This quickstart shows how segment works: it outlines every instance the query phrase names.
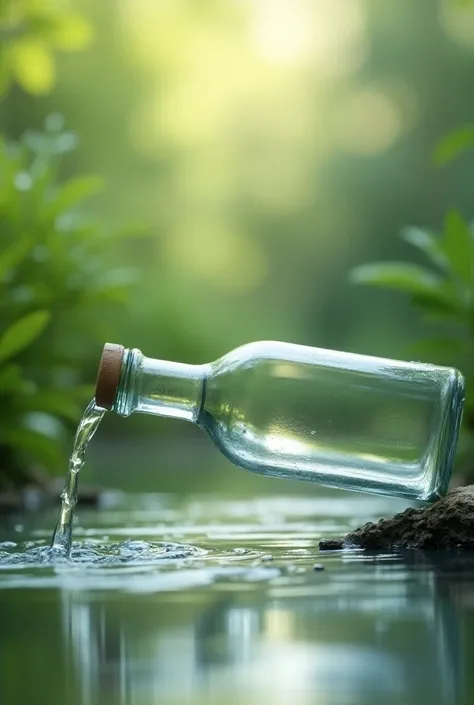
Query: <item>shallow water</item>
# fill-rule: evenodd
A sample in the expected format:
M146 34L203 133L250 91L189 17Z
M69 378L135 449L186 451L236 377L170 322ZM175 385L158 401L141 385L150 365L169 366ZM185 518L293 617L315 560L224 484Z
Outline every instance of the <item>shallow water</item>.
M220 496L134 495L106 494L101 511L78 511L70 560L52 555L48 547L54 513L30 518L28 527L16 517L0 533L0 603L1 619L0 702L12 705L23 703L86 705L210 704L231 705L277 704L440 704L474 702L474 680L469 667L474 655L474 557L457 554L406 554L319 553L316 547L320 537L338 536L360 523L404 508L402 501L318 490L312 497L265 497L239 501Z

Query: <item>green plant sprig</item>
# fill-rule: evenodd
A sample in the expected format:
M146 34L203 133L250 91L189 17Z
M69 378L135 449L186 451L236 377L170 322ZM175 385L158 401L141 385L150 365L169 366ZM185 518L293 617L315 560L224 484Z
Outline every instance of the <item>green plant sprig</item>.
M130 235L130 229L110 229L85 213L83 204L104 186L97 176L78 176L61 184L58 175L64 153L76 148L77 137L64 129L62 117L49 116L44 132L29 132L18 142L0 141L0 489L24 480L30 469L36 466L50 470L65 469L64 441L70 438L68 429L78 421L85 403L93 394L93 390L82 382L82 371L90 350L102 342L104 333L97 322L107 320L110 306L124 304L136 273L131 267L114 267L110 261L110 253L117 238Z

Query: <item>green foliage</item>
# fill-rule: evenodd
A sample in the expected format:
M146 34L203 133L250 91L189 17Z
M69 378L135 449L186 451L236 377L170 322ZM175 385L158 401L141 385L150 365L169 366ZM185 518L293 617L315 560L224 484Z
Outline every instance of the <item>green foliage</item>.
M447 134L438 144L434 152L434 161L437 166L443 166L451 162L456 158L467 150L474 148L474 124L468 124L457 128L453 131Z
M459 212L454 210L446 216L443 234L438 236L422 230L410 228L401 233L405 240L422 251L434 268L430 269L411 263L377 263L362 265L353 271L351 277L353 282L400 290L410 295L414 304L419 306L431 315L437 314L468 327L474 319L473 292L473 267L474 241L472 231Z
M84 17L68 7L68 3L60 0L51 0L47 2L35 0L0 0L0 95L8 90L14 81L30 94L45 94L53 87L55 80L55 68L54 51L74 51L82 49L88 44L92 36L92 29Z
M402 232L402 237L424 254L430 266L426 267L410 263L372 263L359 266L352 271L351 280L355 283L397 290L409 295L414 306L418 307L429 323L443 323L442 336L418 341L412 348L412 354L429 362L455 366L461 369L467 378L467 419L471 419L474 408L474 397L472 389L474 381L474 278L474 230L457 210L452 210L446 215L443 232L438 235L416 228L408 228Z
M110 266L110 257L116 238L122 236L123 232L109 232L98 222L80 213L83 201L97 192L101 185L100 179L90 176L73 178L61 185L58 175L62 155L76 146L76 137L62 129L62 120L57 116L50 116L44 133L28 133L17 143L0 142L0 461L0 486L17 481L21 474L13 472L14 479L6 477L13 467L23 471L33 463L49 469L64 469L65 460L61 444L68 426L77 423L85 403L93 392L82 384L81 371L90 349L96 354L104 338L111 303L122 303L135 272L128 268L117 269Z
M351 274L351 281L372 286L399 290L409 295L413 305L420 309L429 322L444 323L443 335L418 341L412 348L412 353L428 361L455 366L462 370L467 379L467 391L465 424L470 432L474 434L474 364L474 226L468 223L459 211L451 210L446 216L442 233L438 235L415 227L406 228L401 234L405 241L420 250L430 264L429 268L410 263L374 263L362 265L354 269ZM469 124L455 129L440 140L434 151L434 162L441 166L449 163L462 154L474 148L474 124Z
M46 310L38 310L27 314L11 324L3 334L0 340L0 363L18 354L36 340L43 331L50 318L50 313Z

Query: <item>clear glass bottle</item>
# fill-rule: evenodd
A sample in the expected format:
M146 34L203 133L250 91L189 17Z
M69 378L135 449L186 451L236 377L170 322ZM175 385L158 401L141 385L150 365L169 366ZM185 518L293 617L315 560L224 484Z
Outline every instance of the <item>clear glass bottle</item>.
M454 459L464 400L464 379L458 370L416 362L404 362L277 342L264 341L244 345L209 364L192 365L147 358L138 350L109 344L105 346L97 381L96 404L125 416L138 412L182 419L201 426L224 455L235 464L253 472L282 478L306 480L344 489L365 491L422 500L433 500L446 493Z

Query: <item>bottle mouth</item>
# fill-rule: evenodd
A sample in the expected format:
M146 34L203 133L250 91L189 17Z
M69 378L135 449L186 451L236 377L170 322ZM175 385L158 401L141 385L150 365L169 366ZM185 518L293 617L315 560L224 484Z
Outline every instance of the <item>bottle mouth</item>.
M112 410L115 404L122 371L125 349L122 345L105 343L99 365L95 391L95 401L97 406L107 410Z

